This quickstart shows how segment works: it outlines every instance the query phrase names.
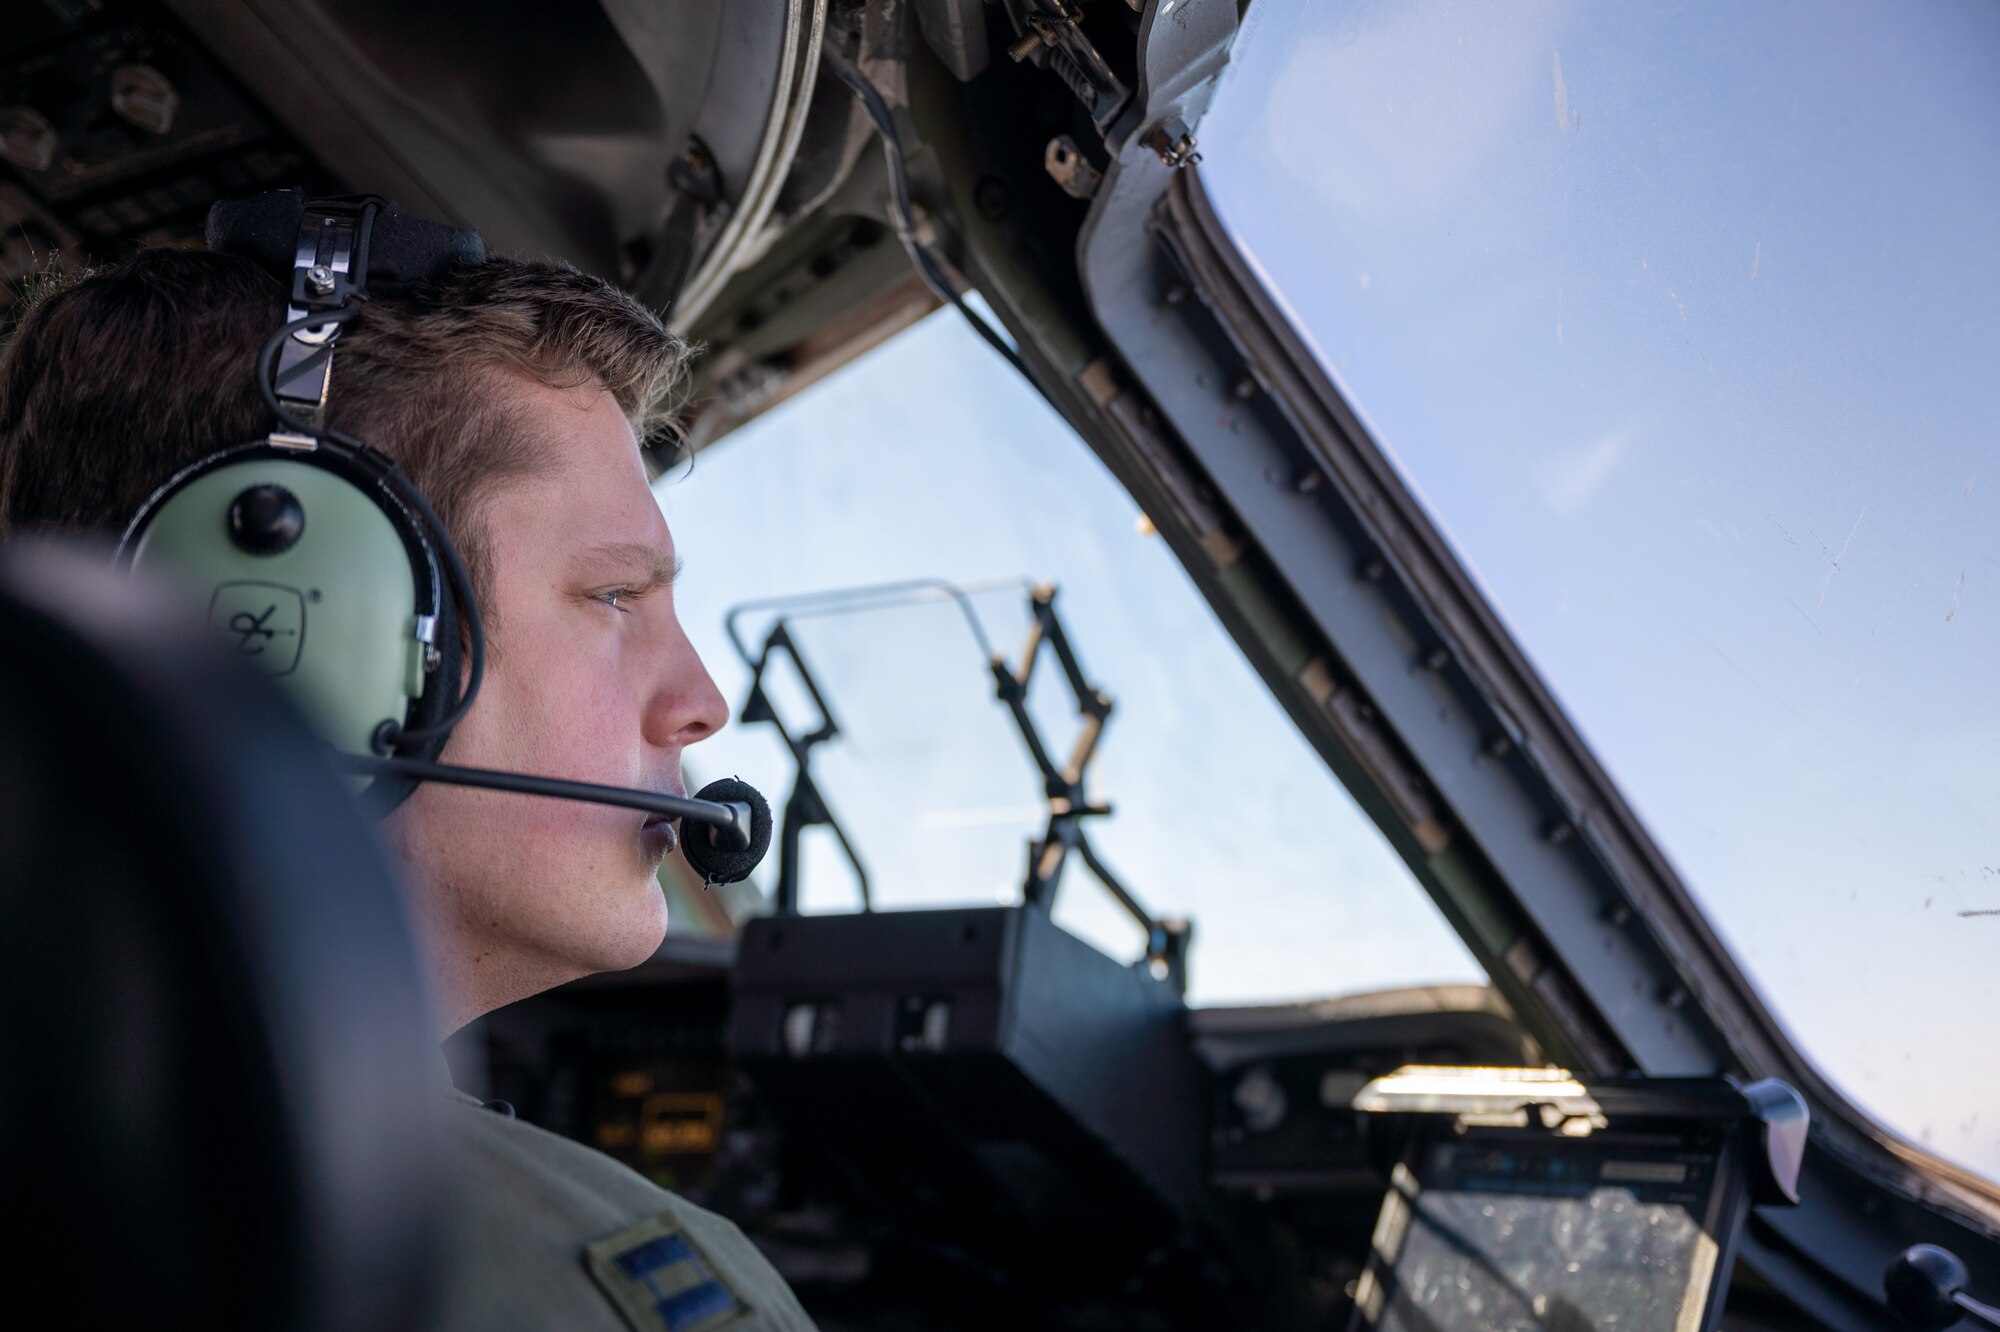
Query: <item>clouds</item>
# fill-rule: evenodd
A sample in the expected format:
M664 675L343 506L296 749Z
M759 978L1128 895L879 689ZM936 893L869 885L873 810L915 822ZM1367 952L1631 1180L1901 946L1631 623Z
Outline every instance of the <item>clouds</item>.
M1544 2L1504 5L1459 1L1407 8L1384 17L1365 11L1353 28L1311 31L1277 51L1245 42L1250 60L1275 58L1275 70L1259 62L1234 70L1235 77L1271 81L1252 144L1266 170L1279 174L1286 184L1355 219L1384 224L1467 199L1507 147L1525 100L1547 98L1557 6Z
M1611 476L1627 453L1630 436L1628 432L1618 431L1601 436L1579 446L1547 456L1536 467L1536 487L1547 505L1559 515L1569 516L1587 504Z

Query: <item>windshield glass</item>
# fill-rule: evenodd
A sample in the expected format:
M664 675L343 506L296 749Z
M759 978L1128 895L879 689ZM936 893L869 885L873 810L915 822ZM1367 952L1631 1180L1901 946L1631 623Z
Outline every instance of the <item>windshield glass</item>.
M1276 1001L1485 977L1405 867L1293 728L1126 494L1046 403L945 310L699 454L688 477L656 487L686 569L674 590L680 617L725 694L740 712L750 678L723 631L730 607L757 599L934 577L987 586L969 599L994 649L1019 666L1030 612L1022 577L1057 584L1056 608L1090 682L1114 700L1087 791L1115 811L1086 825L1101 858L1154 916L1193 918L1189 997L1206 1003ZM983 653L955 604L933 598L833 616L791 613L786 622L842 731L812 754L819 786L864 863L878 909L1020 901L1028 839L1047 823L1040 776L996 692ZM795 771L772 726L739 720L686 754L689 784L737 773L782 805ZM1139 930L1078 863L1062 875L1055 918L1122 961L1140 955ZM800 895L806 911L847 911L860 905L854 872L825 828L806 832ZM1029 708L1058 763L1078 731L1076 697L1047 653L1035 673ZM792 665L779 654L768 674L770 702L796 734L819 720ZM768 607L744 611L738 629L755 655L779 613ZM776 853L757 881L770 891Z
M1990 1032L2000 978L2000 417L1991 383L2000 358L2000 76L2000 7L1960 3L1623 6L1257 0L1201 136L1204 181L1226 225L1472 570L1805 1051L1864 1107L1913 1140L2000 1178L2000 1089Z

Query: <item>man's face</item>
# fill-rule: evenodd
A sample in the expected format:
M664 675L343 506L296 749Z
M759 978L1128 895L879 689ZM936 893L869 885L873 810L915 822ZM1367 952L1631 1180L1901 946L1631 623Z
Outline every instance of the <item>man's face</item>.
M682 795L682 748L715 732L727 721L727 706L677 621L670 589L677 561L667 525L649 489L634 435L612 396L595 385L561 392L523 381L518 406L554 461L546 471L501 483L483 507L490 559L487 672L478 701L446 746L445 761ZM639 811L427 783L391 817L387 832L410 872L445 1000L456 1020L580 975L634 966L652 953L666 929L666 905L654 875L671 842L671 827Z

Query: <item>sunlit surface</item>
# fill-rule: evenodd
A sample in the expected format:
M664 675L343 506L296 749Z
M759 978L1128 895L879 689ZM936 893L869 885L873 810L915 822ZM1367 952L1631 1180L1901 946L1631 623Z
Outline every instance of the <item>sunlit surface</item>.
M2000 419L1991 385L2000 350L1998 8L1964 4L1587 6L1550 3L1292 4L1255 4L1202 137L1204 179L1228 226L1436 516L1805 1051L1865 1107L1914 1140L2000 1177L2000 1076L1990 1055L2000 976Z
M1057 605L1092 682L1116 701L1089 792L1116 809L1090 829L1103 858L1153 913L1195 918L1190 993L1196 1000L1254 1002L1483 977L1418 885L1283 716L1157 537L1141 534L1135 506L1064 423L948 311L932 318L700 456L690 477L657 490L688 569L674 591L683 621L732 704L740 707L749 679L721 630L728 606L755 598L932 576L966 582L1023 575L1060 584ZM814 772L868 870L876 904L888 908L1019 901L1028 840L1046 821L1040 781L995 691L982 653L957 610L941 602L792 624L842 733L815 751ZM794 771L770 727L739 722L687 754L691 783L735 772L783 802ZM1079 863L1063 876L1055 917L1123 961L1140 953L1139 931ZM802 902L809 912L856 908L855 875L825 829L807 833ZM1038 670L1031 705L1053 752L1066 756L1077 729L1074 700L1049 659ZM1024 591L1005 586L972 599L994 647L1018 664L1028 618ZM819 720L788 668L771 681L774 705L798 730ZM760 646L771 617L746 615L741 630Z

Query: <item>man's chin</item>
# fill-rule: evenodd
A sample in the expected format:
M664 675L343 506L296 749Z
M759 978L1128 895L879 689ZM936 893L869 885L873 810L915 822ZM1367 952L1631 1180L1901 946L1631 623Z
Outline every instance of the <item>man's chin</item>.
M608 941L595 970L601 972L623 971L638 966L647 960L657 951L667 932L668 916L664 895L657 881L649 877L644 887L650 891L641 895L647 914L642 915L635 911L627 929L621 930L615 940Z

